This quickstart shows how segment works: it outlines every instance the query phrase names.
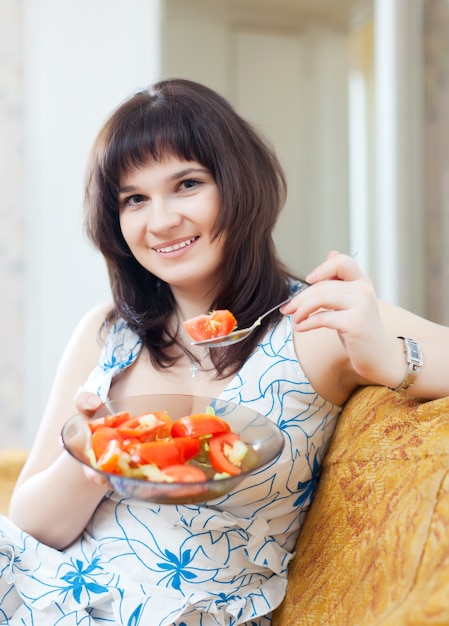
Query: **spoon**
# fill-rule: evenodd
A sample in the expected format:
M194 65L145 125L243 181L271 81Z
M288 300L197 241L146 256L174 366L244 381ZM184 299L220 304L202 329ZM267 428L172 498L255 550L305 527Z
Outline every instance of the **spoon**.
M286 299L264 313L249 327L242 329L237 329L226 335L209 339L197 341L192 341L190 345L203 345L209 347L224 347L241 341L248 337L261 323L264 318L274 311L278 309L309 286L309 284L305 282L298 286L296 291Z

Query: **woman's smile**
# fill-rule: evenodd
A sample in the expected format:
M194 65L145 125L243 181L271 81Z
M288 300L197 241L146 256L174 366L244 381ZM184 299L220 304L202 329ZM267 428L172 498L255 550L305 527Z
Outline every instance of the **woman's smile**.
M199 237L191 237L191 238L173 242L160 246L154 246L153 249L158 253L163 255L173 253L182 250L187 247L192 245Z
M197 161L185 161L173 156L168 156L160 161L151 161L144 167L132 170L120 182L119 198L120 210L120 224L123 236L133 255L144 268L173 287L194 287L207 291L217 284L223 257L224 237L213 237L213 230L219 213L220 201L218 188L210 171Z

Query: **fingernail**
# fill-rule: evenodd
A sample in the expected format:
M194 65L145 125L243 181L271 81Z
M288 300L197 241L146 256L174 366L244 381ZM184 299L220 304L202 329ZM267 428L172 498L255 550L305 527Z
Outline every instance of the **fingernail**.
M89 396L86 400L85 407L88 409L97 409L100 403L100 399L96 396Z

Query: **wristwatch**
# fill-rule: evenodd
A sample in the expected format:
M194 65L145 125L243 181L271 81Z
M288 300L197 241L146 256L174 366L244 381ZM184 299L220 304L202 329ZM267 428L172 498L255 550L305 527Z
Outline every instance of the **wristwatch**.
M406 337L398 337L398 339L402 339L404 344L404 353L406 354L407 368L404 379L396 388L389 388L394 391L403 392L413 385L423 364L423 356L420 344L414 340Z

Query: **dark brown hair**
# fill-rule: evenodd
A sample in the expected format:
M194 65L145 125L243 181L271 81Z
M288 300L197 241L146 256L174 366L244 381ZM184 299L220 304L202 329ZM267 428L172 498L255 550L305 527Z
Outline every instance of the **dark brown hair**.
M220 210L213 234L225 236L225 255L215 301L211 303L211 309L225 308L233 311L240 327L249 326L262 312L288 296L287 271L278 258L273 244L272 233L286 196L285 177L273 150L246 121L241 118L224 98L206 86L183 79L164 80L133 95L113 112L100 132L94 144L88 165L85 200L85 224L87 234L106 260L115 308L110 317L121 316L142 338L155 367L168 367L175 360L169 348L178 343L176 336L170 335L167 323L175 308L175 302L169 285L143 268L134 258L122 236L119 220L118 190L123 176L136 168L169 155L198 162L209 169L218 187L220 199ZM212 350L211 356L220 376L237 372L253 350L260 336L267 329L265 325L249 339L228 348ZM274 313L271 322L280 315Z

